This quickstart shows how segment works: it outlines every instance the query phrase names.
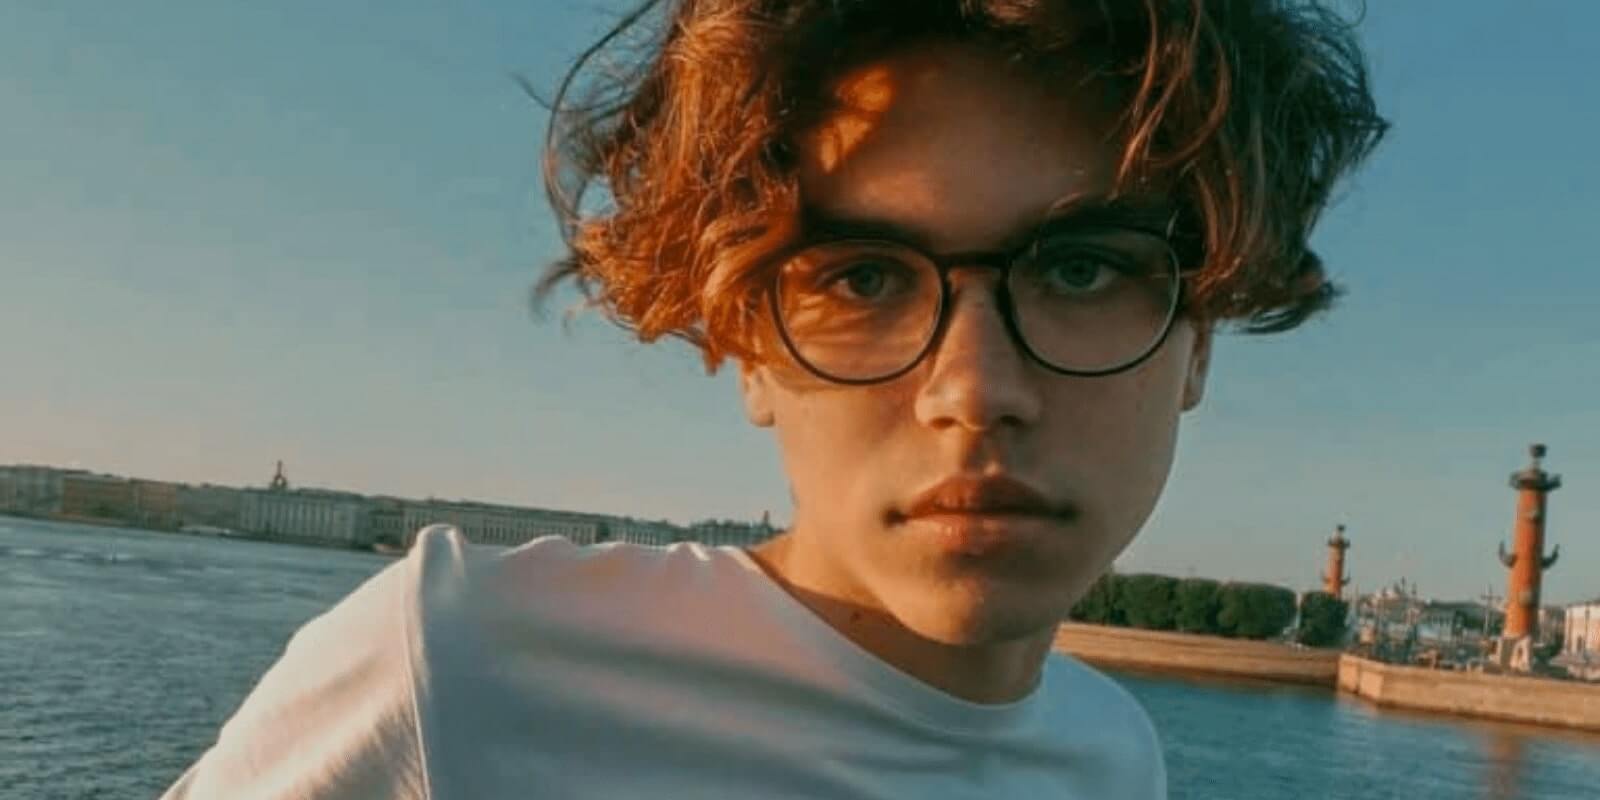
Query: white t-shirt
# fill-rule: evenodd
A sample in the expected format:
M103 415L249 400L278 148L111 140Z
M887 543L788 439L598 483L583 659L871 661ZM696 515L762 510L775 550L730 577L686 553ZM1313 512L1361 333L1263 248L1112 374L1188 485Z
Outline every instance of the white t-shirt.
M410 553L298 631L207 752L164 795L168 800L386 798L457 800L512 798L838 798L842 799L1059 798L1145 800L1167 796L1158 737L1144 711L1120 686L1072 658L1054 653L1031 695L1010 705L981 705L955 698L899 671L851 642L799 604L738 548L680 544L662 548L622 544L581 546L550 536L513 549L469 545L453 527L435 526L423 531Z

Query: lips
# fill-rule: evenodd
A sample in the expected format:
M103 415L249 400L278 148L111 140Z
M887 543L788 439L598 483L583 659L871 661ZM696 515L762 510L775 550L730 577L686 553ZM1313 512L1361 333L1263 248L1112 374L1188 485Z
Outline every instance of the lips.
M959 475L943 481L918 495L907 507L889 514L889 522L921 536L928 536L936 550L969 564L982 563L992 568L1005 563L1019 569L1034 569L1052 561L1044 556L1070 537L1063 537L1063 526L1077 519L1076 509L1068 503L1052 503L1044 493L1017 479L1002 475L987 476Z
M1068 509L1053 503L1040 491L1016 479L1005 476L957 476L941 482L917 496L901 514L908 519L946 515L1059 517L1067 515Z

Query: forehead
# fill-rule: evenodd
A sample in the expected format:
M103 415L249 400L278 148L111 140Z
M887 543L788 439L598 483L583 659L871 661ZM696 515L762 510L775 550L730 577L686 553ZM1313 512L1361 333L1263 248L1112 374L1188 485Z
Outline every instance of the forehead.
M913 232L929 248L944 251L984 249L1028 231L1057 207L1106 197L1113 187L1119 151L1114 135L1115 110L1102 89L1066 67L1047 73L1007 61L1003 56L969 44L926 44L862 64L830 85L832 108L798 142L800 189L807 213L830 219L866 220Z

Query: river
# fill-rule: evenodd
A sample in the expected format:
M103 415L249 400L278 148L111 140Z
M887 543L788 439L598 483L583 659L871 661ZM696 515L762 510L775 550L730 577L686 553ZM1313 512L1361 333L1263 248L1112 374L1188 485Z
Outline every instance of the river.
M25 799L154 798L201 753L259 676L273 662L294 630L391 562L378 555L0 517L0 797ZM1144 675L1117 674L1152 714L1164 740L1172 798L1278 799L1489 798L1496 800L1592 800L1600 797L1600 738L1550 730L1379 712L1361 701L1314 689L1181 680Z

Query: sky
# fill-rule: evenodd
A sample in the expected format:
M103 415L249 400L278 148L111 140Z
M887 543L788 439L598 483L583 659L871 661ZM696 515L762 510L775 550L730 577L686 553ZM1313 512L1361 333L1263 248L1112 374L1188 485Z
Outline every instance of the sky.
M788 497L771 434L743 422L732 369L707 378L695 353L678 343L641 346L591 315L562 330L559 300L543 321L528 313L527 290L540 269L559 252L537 168L545 115L511 76L553 89L564 65L613 19L616 2L526 0L338 2L194 0L125 4L20 0L0 5L0 463L40 463L178 481L262 486L280 458L295 484L415 497L462 498L675 520L789 518ZM1349 294L1336 312L1288 335L1220 339L1204 404L1185 418L1167 495L1117 568L1316 587L1333 525L1348 525L1352 586L1364 592L1406 577L1426 595L1460 599L1506 590L1495 544L1510 537L1515 495L1506 482L1536 440L1567 485L1551 496L1547 537L1562 553L1545 580L1547 602L1600 597L1600 261L1594 254L1600 218L1600 97L1591 80L1600 3L1374 2L1361 24L1380 106L1396 127L1367 168L1343 189L1313 241Z

